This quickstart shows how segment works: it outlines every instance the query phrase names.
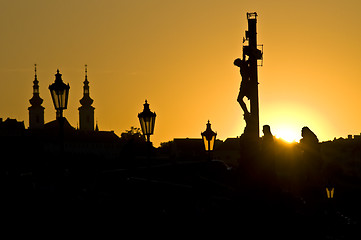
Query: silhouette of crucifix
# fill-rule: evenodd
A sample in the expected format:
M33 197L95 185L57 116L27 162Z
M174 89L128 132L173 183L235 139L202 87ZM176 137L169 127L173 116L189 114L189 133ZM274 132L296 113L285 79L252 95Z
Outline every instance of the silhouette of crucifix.
M250 116L250 112L249 112L245 103L243 99L247 97L249 101L251 97L250 94L250 77L249 62L243 58L244 59L236 58L238 59L234 60L234 65L239 67L240 68L240 72L242 79L241 81L239 95L238 94L237 100L241 107L244 113L244 118L247 122Z

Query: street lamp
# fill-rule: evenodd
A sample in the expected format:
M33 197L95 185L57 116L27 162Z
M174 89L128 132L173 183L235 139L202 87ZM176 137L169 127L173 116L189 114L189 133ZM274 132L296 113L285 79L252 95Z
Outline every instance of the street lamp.
M155 123L156 114L155 113L150 111L149 106L150 105L146 102L148 101L146 99L145 102L143 112L139 113L138 116L143 134L144 135L147 137L147 142L150 142L150 135L153 135Z
M56 75L55 73L55 81L53 84L49 85L49 88L56 112L56 117L59 123L60 146L61 153L65 152L64 151L64 123L65 121L63 115L63 110L67 108L68 98L70 86L69 85L64 83L61 78L62 74L59 73L59 68Z
M328 200L329 199L333 199L334 195L334 188L332 187L326 187L326 192Z
M210 154L213 149L217 133L216 134L213 130L212 132L210 121L208 120L207 126L205 131L201 133L202 138L204 143L205 149L208 152L209 156L209 161L210 159Z
M67 109L69 91L70 87L69 84L65 84L62 80L62 74L59 73L59 70L57 70L57 74L55 74L55 81L53 84L49 85L49 88L54 105L54 106L56 110L56 115L57 119L62 119L63 117L63 109Z

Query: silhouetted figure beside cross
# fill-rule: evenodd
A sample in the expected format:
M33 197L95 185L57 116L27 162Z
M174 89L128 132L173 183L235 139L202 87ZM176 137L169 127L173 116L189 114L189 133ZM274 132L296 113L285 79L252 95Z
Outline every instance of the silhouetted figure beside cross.
M303 127L301 131L302 140L301 138L300 141L300 145L302 150L303 158L304 160L309 161L313 163L312 165L314 165L314 161L318 161L320 152L319 141L316 135L307 127Z
M322 169L322 165L323 165L321 156L320 149L319 141L316 135L307 127L303 127L301 133L302 139L300 139L300 144L302 156L300 160L300 166L299 170L301 171L303 182L301 179L301 183L303 186L305 191L304 193L307 197L312 199L316 197L320 194L321 189Z
M268 185L273 190L276 184L275 163L275 148L277 147L274 138L273 134L271 133L271 129L269 125L264 125L263 128L263 137L261 138L260 155L260 167L262 170L262 172L264 183Z
M264 136L262 138L262 148L266 150L274 148L273 147L274 141L274 137L272 133L269 125L264 125L263 128L263 132Z

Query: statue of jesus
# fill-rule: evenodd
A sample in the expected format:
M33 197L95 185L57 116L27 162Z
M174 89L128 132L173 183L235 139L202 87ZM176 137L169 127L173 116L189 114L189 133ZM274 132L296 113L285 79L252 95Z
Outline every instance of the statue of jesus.
M249 100L250 98L250 92L249 87L250 89L250 80L249 65L248 61L238 58L234 60L234 65L240 68L240 72L242 79L241 81L239 94L237 100L241 107L244 113L244 118L247 122L250 116L250 112L249 112L245 103L242 99L246 96Z

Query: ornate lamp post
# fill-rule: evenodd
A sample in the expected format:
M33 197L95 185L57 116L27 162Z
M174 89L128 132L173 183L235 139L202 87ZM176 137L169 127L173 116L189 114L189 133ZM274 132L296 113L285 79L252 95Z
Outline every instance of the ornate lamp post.
M55 81L53 84L49 85L49 88L54 105L55 108L57 112L56 113L57 119L59 119L63 118L63 110L67 108L69 91L70 87L69 84L65 84L62 80L62 74L59 73L59 70L57 70L57 74L55 74Z
M334 188L332 187L326 187L326 192L328 200L329 199L333 199L334 195Z
M217 133L216 134L213 130L212 132L210 121L208 120L207 126L205 131L201 133L202 138L204 143L205 149L208 153L209 160L211 160L211 156L210 155L213 150L214 145Z
M148 180L151 181L151 161L150 154L151 148L150 135L153 135L154 131L155 121L156 115L155 113L150 111L149 105L145 99L145 101L144 108L142 112L138 114L138 116L143 134L144 135L146 136L147 142L146 146L147 152L147 160L148 174Z
M150 105L146 102L148 101L146 99L145 102L143 112L139 113L138 116L143 134L144 135L146 136L148 144L150 141L150 135L153 135L154 131L155 121L156 115L155 113L150 111L149 106Z
M336 222L336 211L334 199L334 187L332 185L328 185L327 187L326 185L326 190L327 198L326 207L330 220L334 222L335 220Z
M64 123L63 110L67 108L69 92L70 87L69 84L65 84L62 80L62 74L59 73L59 70L57 70L57 74L55 74L55 81L53 84L49 85L49 88L56 112L56 116L59 123L61 152L65 151L64 150L64 132L63 134Z

